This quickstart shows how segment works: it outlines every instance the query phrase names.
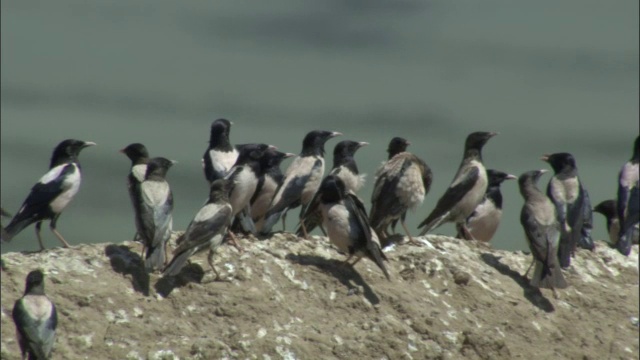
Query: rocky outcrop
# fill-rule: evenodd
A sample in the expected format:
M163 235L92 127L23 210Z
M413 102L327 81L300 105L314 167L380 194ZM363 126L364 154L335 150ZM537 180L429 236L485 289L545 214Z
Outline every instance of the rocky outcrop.
M501 359L524 358L555 359L637 359L639 354L638 325L638 248L628 258L600 243L595 252L580 251L565 275L571 286L554 299L549 291L531 288L523 275L531 260L531 255L490 249L484 245L440 236L426 236L423 247L397 246L387 250L392 281L388 281L373 263L364 258L353 268L342 263L345 257L335 251L324 237L300 240L289 234L279 234L267 240L242 240L243 254L228 245L220 248L214 262L226 281L214 282L206 261L206 252L195 257L176 279L162 279L144 272L138 243L79 245L69 249L58 248L39 253L3 253L2 292L2 359L20 359L11 314L13 303L22 293L26 274L37 267L46 271L46 291L59 310L58 334L53 354L54 359L212 359L222 358L263 359L365 358L410 359Z

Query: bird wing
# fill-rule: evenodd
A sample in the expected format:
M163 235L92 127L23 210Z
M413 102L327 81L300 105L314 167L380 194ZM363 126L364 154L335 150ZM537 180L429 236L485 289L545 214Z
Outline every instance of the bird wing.
M156 246L160 244L171 230L172 220L171 212L173 207L173 197L167 181L145 181L141 186L142 197L141 216L141 223L143 226L143 233L147 240L152 242L151 245Z
M78 171L74 164L63 164L53 168L44 175L32 188L30 193L24 202L21 208L18 212L17 216L28 216L35 212L43 211L48 207L49 203L66 190L73 186L64 180L69 176Z
M224 233L231 223L232 209L228 203L225 204L207 204L199 211L189 225L185 233L183 242L174 250L174 254L180 253L192 248L206 244L213 236Z
M553 247L557 247L557 243L559 238L560 233L557 221L550 225L543 225L537 221L532 213L525 208L521 214L521 222L532 253L535 259L547 264L555 252L551 251Z
M476 165L468 168L458 176L445 192L445 194L439 199L435 208L431 213L418 227L428 226L435 219L439 218L450 210L456 204L472 189L479 177L479 169Z
M349 213L354 214L358 225L361 229L361 233L364 234L364 239L358 239L359 242L364 241L367 243L363 243L373 259L383 270L388 278L388 274L381 260L388 260L381 250L380 245L377 241L377 237L374 239L373 231L369 222L365 207L361 200L355 195L350 193L344 198L344 203Z

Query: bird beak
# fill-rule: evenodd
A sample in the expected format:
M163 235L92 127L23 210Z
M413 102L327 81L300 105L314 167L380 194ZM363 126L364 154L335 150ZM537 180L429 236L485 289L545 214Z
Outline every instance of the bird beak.
M87 142L84 142L83 148L84 147L94 146L98 145L94 142L90 142L91 141Z
M276 150L278 149L277 147L272 145L268 145L268 149L272 150Z
M489 135L490 138L496 136L500 134L497 132L490 132Z
M285 153L284 155L284 159L285 158L295 157L297 155L293 153Z
M549 160L550 154L545 154L539 159L546 162L550 161Z
M175 160L170 160L172 164L175 164L179 162Z
M230 125L234 125L234 122L230 121L229 120Z
M117 152L123 153L121 154L126 154L125 151L124 147L123 149L121 149Z
M339 132L332 132L330 136L331 138L334 137L338 136L342 136L343 134Z
M359 147L361 147L369 145L369 143L367 142L359 142L358 145L359 143Z
M508 175L504 178L507 180L513 180L517 179L517 177L513 175L509 174L506 174Z
M546 169L540 169L542 170L537 170L542 174L546 173L549 171Z

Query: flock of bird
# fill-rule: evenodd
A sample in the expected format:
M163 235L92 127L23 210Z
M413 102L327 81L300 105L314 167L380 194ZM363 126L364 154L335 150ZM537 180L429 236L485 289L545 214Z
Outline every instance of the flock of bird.
M205 178L210 184L208 199L176 242L172 259L168 260L166 247L172 232L173 195L166 174L174 162L163 157L151 157L145 146L139 143L132 144L121 150L131 161L128 189L135 216L136 233L134 240L142 241L145 267L148 272L161 271L163 276L177 276L193 254L208 250L208 262L218 281L220 275L212 263L215 251L226 240L242 250L236 238L240 235L267 236L281 218L284 230L287 211L301 207L296 235L307 238L310 231L319 227L337 249L348 257L345 262L353 266L364 256L373 261L390 280L384 248L403 236L393 236L399 221L408 238L408 243L418 245L405 223L407 212L419 206L430 189L433 173L424 160L406 150L411 143L400 137L391 138L388 148L388 159L377 169L369 214L357 194L364 184L364 176L360 174L354 158L356 151L368 143L347 140L339 142L334 148L332 169L325 178L325 142L342 133L314 130L305 135L299 155L281 152L274 146L256 143L232 146L229 138L232 122L220 118L211 124L210 141L202 159ZM561 270L569 266L577 248L593 250L595 244L591 238L592 210L606 215L611 244L624 255L629 255L633 243L637 244L640 220L639 137L635 140L632 158L623 166L619 176L617 199L604 201L592 209L588 194L580 181L575 158L569 153L548 154L541 158L555 171L544 194L536 185L545 170L528 171L518 177L484 167L481 150L496 133L475 131L466 138L462 161L454 178L431 212L418 227L422 236L448 222L456 223L459 238L489 242L500 223L502 204L500 185L504 180L517 179L525 202L521 212L521 221L535 265L531 286L554 290L568 287ZM54 149L49 170L34 186L21 207L2 233L2 241L9 241L23 229L34 223L40 247L44 249L40 234L41 222L49 220L52 231L65 247L70 246L55 226L61 213L78 191L81 183L81 169L77 158L81 150L96 143L66 139ZM46 359L51 350L56 323L55 307L44 294L43 273L37 269L27 275L25 295L15 304L13 315L23 353ZM281 162L288 157L295 157L284 173L280 169Z

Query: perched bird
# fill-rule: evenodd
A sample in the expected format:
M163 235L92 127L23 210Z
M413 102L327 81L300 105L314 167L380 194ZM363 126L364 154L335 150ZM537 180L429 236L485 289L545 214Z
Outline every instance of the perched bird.
M217 179L225 177L229 171L234 165L240 152L230 144L229 135L232 122L225 119L217 119L211 125L209 145L203 156L203 164L205 177L210 183Z
M166 173L175 162L162 157L157 157L150 160L147 165L147 171L145 175L145 179L140 186L140 198L136 199L138 211L136 211L136 224L139 224L138 233L142 238L145 245L146 252L145 257L145 268L149 271L160 269L164 266L166 259L166 243L171 236L172 228L173 195L169 184L166 180Z
M274 196L277 189L282 183L284 179L284 175L280 168L280 164L284 159L292 157L297 155L290 153L285 153L271 149L267 149L260 160L260 164L263 174L260 178L255 192L250 201L251 207L251 216L255 224L256 229L259 233L262 229L264 221L264 217Z
M453 222L460 225L467 238L473 238L465 224L467 218L482 200L488 185L487 173L482 161L482 149L489 139L498 134L491 132L475 132L468 135L465 144L463 160L451 184L443 196L439 199L435 208L430 214L418 227L423 228L420 235L424 235L428 232L447 222Z
M540 177L546 170L528 171L519 177L519 189L525 201L522 209L520 220L526 236L528 244L533 256L535 264L534 274L530 283L532 287L552 289L554 297L558 297L555 289L562 289L568 286L562 273L557 256L560 239L560 224L555 213L556 209L548 197L537 188L537 183Z
M23 296L15 302L13 309L12 315L17 331L17 336L23 359L28 356L28 359L49 359L51 354L54 343L57 324L57 313L56 308L52 301L45 295L44 288L44 276L41 270L34 270L27 275L25 291Z
M571 257L574 253L578 243L582 236L582 230L584 219L584 207L585 191L579 179L575 158L570 153L556 153L544 155L541 159L549 163L553 169L555 174L548 183L547 190L547 194L556 208L556 212L561 228L561 233L559 251L558 255L562 268L570 267Z
M516 176L492 169L487 169L488 183L487 190L483 199L480 203L466 220L466 225L470 233L476 240L484 242L489 242L493 237L499 225L501 219L503 198L500 190L500 186L503 181L517 179ZM458 225L458 236L456 237L469 240L465 235L463 230Z
M273 226L282 215L284 229L285 225L286 211L302 205L301 215L305 208L316 192L322 180L324 172L324 156L325 152L324 145L331 138L342 134L338 132L334 132L315 130L308 133L303 140L302 151L293 161L287 169L283 183L277 190L269 209L265 215L265 220L261 234L266 234L270 233Z
M344 183L347 190L355 195L364 184L366 175L359 173L357 165L354 158L355 152L362 147L369 144L366 142L357 142L349 140L345 140L340 142L335 146L333 154L333 167L329 174L338 176ZM297 235L307 238L309 232L322 223L322 215L319 206L319 202L315 196L307 208L305 214L301 215L300 225L296 231Z
M66 247L70 247L68 243L56 229L56 223L62 212L79 190L81 182L81 170L78 158L80 151L86 147L96 145L95 143L69 139L57 145L53 152L49 170L32 188L30 193L1 236L3 241L9 241L22 230L31 224L36 222L35 229L41 250L45 250L40 234L42 221L50 220L50 229L62 243Z
M343 181L338 176L329 175L322 182L318 191L320 202L320 206L323 216L323 224L328 234L329 239L341 252L348 254L347 265L354 255L357 259L350 265L354 266L364 255L373 261L383 272L386 278L391 280L383 261L387 259L381 248L375 232L370 226L364 206L358 198L347 190Z
M388 156L387 161L383 161L377 170L374 176L374 179L377 179L385 167L386 163L390 160L397 154L405 151L411 143L407 140L401 137L394 137L390 142L387 150ZM393 220L391 224L391 231L395 234L395 230L398 220L406 220L406 212L404 212L399 219ZM388 229L385 229L385 234L389 234Z
M147 148L142 143L133 143L120 150L120 152L126 155L131 161L131 167L127 179L128 191L135 213L140 210L135 208L140 205L140 186L145 178L147 168L147 164L150 160ZM136 224L136 229L140 228L141 224ZM133 239L139 238L137 232ZM137 216L135 220L139 220Z
M616 247L618 240L619 242L620 224L617 209L617 204L615 199L602 201L592 210L604 215L606 219L607 229L609 236L611 246ZM631 244L638 244L640 235L640 224L636 223L631 238Z
M390 143L388 151L390 156L395 153L377 172L371 200L372 204L369 221L385 247L389 244L387 228L399 219L411 243L419 244L411 235L406 226L404 220L408 209L414 209L422 203L431 186L433 175L428 165L421 159L412 153L405 151L409 143L405 139L399 138L393 138ZM396 154L395 149L404 149Z
M640 212L638 208L640 207L640 144L640 136L635 139L633 153L631 159L623 165L619 173L618 181L617 210L620 221L621 230L619 234L619 240L616 242L618 251L624 255L628 256L631 250L631 241L634 229L640 221Z
M213 256L216 250L222 243L232 220L232 208L229 202L228 194L229 190L230 180L222 179L218 179L211 183L209 198L207 202L197 213L194 218L188 226L183 236L183 240L175 250L173 258L163 271L163 276L175 276L181 271L187 261L192 256L209 248L208 262L212 270L216 275L216 280L220 280L220 275L213 265Z
M263 175L263 170L260 164L260 160L264 155L267 150L277 150L274 146L263 144L245 144L240 146L240 152L236 163L225 178L231 180L229 192L229 201L233 210L233 217L237 216L244 231L249 232L253 234L257 233L254 222L250 215L250 200L255 194L260 177ZM238 247L232 232L230 233L234 243Z
M581 235L578 241L577 246L585 249L593 251L595 248L595 244L592 238L591 234L593 227L593 210L591 204L590 197L585 187L583 189L584 198L583 203L583 220L581 230Z

